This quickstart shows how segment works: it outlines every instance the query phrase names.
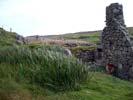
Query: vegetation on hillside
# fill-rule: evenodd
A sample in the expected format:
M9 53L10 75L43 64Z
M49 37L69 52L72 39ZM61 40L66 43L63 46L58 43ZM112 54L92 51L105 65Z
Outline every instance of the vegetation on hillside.
M101 72L95 72L95 67L90 70L89 66L73 57L68 57L63 53L63 49L58 46L48 45L35 44L33 43L25 45L20 46L16 46L16 44L20 44L15 40L16 36L15 33L7 32L0 28L0 47L1 45L0 52L0 100L132 100L133 96L133 83L119 79ZM64 39L71 39L84 40L93 43L99 43L100 31L92 34L85 33L81 35L80 33L75 35L76 34L68 34L64 35ZM95 50L95 47L86 47L76 46L78 47L71 48L72 52L76 52L84 50ZM132 34L132 28L131 27L129 31L131 38ZM100 67L98 69L102 70Z
M75 33L65 34L61 36L65 39L70 39L81 40L86 41L90 43L99 44L100 42L100 40L101 36L100 38L102 31L93 31L95 32L91 31L93 32L83 32ZM133 36L133 27L128 27L127 30L128 28L129 35L132 40Z
M42 47L40 48L18 47L2 47L4 48L0 48L0 100L132 100L133 94L133 84L129 82L123 81L117 78L98 72L99 73L90 72L87 65L86 65L79 61L74 58L69 58L56 49L52 48L48 50ZM92 77L90 76L95 75Z
M5 30L2 28L0 28L0 47L3 46L9 46L18 45L22 44L20 43L24 41L19 40L20 37L23 39L21 36L14 32L9 32Z
M61 90L78 89L81 83L86 81L88 77L88 68L86 65L74 58L73 57L69 58L61 53L55 51L51 51L40 48L38 49L31 49L20 47L11 47L7 48L1 48L0 51L0 70L1 78L6 77L4 78L9 78L20 82L24 80L28 82L29 83L37 84L42 87L44 88L47 87L58 91ZM5 71L6 68L6 73Z
M15 82L14 80L8 79L0 79L0 100L132 100L133 96L133 84L129 82L124 81L114 77L101 73L97 72L99 73L95 73L92 79L84 84L80 86L80 90L75 91L71 91L57 92L43 88L36 84L34 84Z
M88 32L87 34L87 32L82 34L82 31L81 33L77 33L73 34L75 33L71 34L67 34L63 36L63 38L68 39L74 39L79 40L86 41L90 43L95 43L96 44L100 42L99 40L100 34L101 31L96 31L98 32L90 32L92 33Z

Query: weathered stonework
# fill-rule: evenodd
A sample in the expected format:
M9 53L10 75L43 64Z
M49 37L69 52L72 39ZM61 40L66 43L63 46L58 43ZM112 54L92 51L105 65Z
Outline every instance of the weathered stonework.
M79 46L71 48L70 49L72 52L73 56L74 56L80 60L84 62L86 62L89 63L87 62L91 63L95 62L95 59L96 47L95 45L91 46L85 46L87 45L83 46Z
M101 40L102 44L102 50L103 54L102 59L102 63L105 67L108 64L112 64L116 66L116 72L119 77L125 79L133 79L133 49L131 45L131 42L129 37L128 32L125 25L123 15L123 9L122 5L121 5L117 3L114 3L112 4L106 8L106 26L103 31L102 34Z
M86 51L81 51L76 54L76 57L84 62L91 62L91 63L95 62L95 51L94 50L90 51L91 50L84 50Z

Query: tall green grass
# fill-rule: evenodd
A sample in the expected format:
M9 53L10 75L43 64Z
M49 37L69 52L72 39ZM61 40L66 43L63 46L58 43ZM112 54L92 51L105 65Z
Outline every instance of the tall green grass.
M80 61L79 62L76 58L70 57L65 56L64 54L53 50L50 51L45 49L46 48L31 49L23 47L9 47L7 48L0 48L0 78L9 78L14 80L17 82L27 82L31 84L36 84L44 88L48 88L60 91L65 90L71 90L78 89L80 88L80 84L84 82L88 79L89 70L87 66Z

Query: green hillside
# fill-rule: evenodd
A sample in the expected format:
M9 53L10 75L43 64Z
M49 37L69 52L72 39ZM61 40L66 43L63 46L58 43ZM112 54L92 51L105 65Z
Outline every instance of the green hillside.
M14 32L10 32L5 30L2 28L0 28L0 46L9 46L16 45L23 44L25 40L24 39L23 37Z
M65 34L61 36L65 39L71 39L82 40L87 41L91 43L97 43L95 44L100 43L100 38L102 31L93 31L91 32L81 32L66 34ZM133 27L129 27L127 28L131 39L133 39Z

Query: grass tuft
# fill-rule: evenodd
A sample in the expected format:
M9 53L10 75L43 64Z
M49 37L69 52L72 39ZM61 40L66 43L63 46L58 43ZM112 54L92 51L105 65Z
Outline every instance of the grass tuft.
M50 51L43 48L33 49L26 48L22 47L10 47L6 48L1 48L0 51L0 77L4 77L6 78L13 79L18 82L22 82L25 81L30 83L31 84L37 84L42 87L44 88L48 88L59 91L68 90L76 90L80 88L80 84L86 81L89 73L87 65L83 64L80 60L79 62L76 58L66 56L62 53L54 51Z

